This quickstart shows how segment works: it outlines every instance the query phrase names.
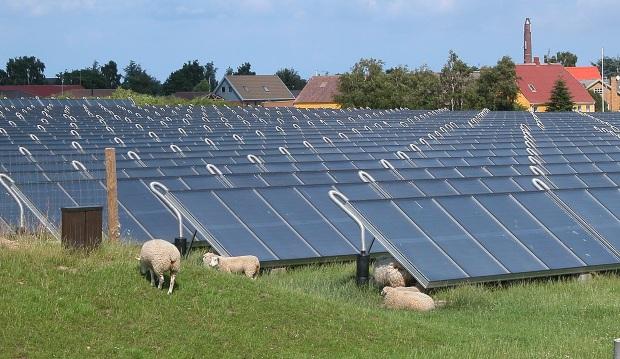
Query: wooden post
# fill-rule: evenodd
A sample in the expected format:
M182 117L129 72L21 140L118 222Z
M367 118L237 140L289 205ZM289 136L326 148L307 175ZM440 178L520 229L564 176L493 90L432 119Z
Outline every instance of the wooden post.
M115 149L114 148L106 148L105 151L106 185L107 190L108 226L108 236L109 240L115 242L119 240L120 234L120 226L118 216L117 185Z

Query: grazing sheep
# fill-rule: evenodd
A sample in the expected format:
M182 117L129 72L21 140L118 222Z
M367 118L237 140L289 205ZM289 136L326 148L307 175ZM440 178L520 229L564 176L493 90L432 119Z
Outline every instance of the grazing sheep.
M158 281L158 289L162 289L164 280L164 273L170 270L170 282L168 294L172 294L176 276L180 269L181 256L179 250L171 243L160 239L148 240L143 245L140 254L140 272L144 275L147 271L150 273L151 285L155 287L155 278L157 275Z
M391 309L404 309L424 312L435 309L435 304L433 299L429 296L423 293L410 289L413 287L401 288L388 287L384 287L381 294L384 296L384 306Z
M374 283L379 287L389 286L392 287L404 287L413 283L413 278L401 265L392 258L386 258L378 259L375 263L373 274Z
M256 256L251 256L225 257L217 255L213 253L206 253L203 257L203 261L204 265L212 267L217 267L220 271L230 273L244 273L248 278L256 279L260 269L260 262Z

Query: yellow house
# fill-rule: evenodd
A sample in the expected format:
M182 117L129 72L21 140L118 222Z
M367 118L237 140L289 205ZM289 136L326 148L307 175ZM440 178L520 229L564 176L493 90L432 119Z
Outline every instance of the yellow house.
M341 104L335 102L334 98L339 92L339 76L314 76L309 81L297 97L293 104L297 108L319 108L338 109L342 108Z
M574 77L560 64L541 64L535 61L534 63L520 64L516 65L517 82L519 89L517 96L516 103L521 106L531 111L540 112L545 112L547 108L555 82L560 78L564 81L571 95L574 105L573 110L578 110L584 112L595 112L595 101L581 83Z

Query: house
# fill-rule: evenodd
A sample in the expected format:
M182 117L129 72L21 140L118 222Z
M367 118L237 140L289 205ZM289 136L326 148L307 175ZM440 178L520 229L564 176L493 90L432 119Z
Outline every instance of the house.
M604 85L604 102L606 111L620 111L620 89L619 84L620 80L620 76L614 76L609 80L605 80ZM602 84L600 77L599 79L591 83L587 88L587 90L592 91L600 95L603 94L603 88Z
M564 67L570 74L587 88L593 83L601 79L601 74L596 66L581 66L577 67Z
M574 77L560 64L541 64L536 57L533 63L516 64L517 83L519 90L516 101L519 105L532 111L541 112L546 111L547 105L550 99L553 87L556 81L561 78L565 83L572 97L572 101L575 103L574 110L585 112L595 112L595 101L582 84Z
M277 75L226 75L214 90L213 94L227 101L236 102L242 105L290 106L292 105L295 98L282 81Z
M0 97L49 97L60 96L69 91L74 90L80 90L85 89L80 85L2 85L0 88Z
M323 108L340 109L342 104L337 103L334 98L339 92L339 76L313 76L308 82L294 102L294 106L297 108Z

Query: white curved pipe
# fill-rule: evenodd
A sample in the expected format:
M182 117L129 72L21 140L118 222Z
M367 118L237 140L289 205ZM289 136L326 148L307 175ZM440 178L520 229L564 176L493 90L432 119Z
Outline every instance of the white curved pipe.
M26 148L22 146L21 145L18 149L21 154L25 156L32 157L32 155L30 151Z
M23 204L15 192L10 188L16 183L13 179L4 173L0 173L0 183L7 191L12 198L16 201L19 208L19 213L20 229L25 229L25 220ZM10 182L10 184L6 184L5 180Z
M396 155L399 159L406 160L410 160L410 156L408 154L403 151L398 151L397 150Z
M529 166L530 171L535 175L540 176L545 176L545 175L541 168L535 165L530 165L532 166Z
M183 152L180 147L175 144L170 144L169 147L172 151L179 154L180 156L185 157Z
M140 157L136 152L132 151L128 151L127 154L128 157L133 160L140 161L141 161L141 159Z
M84 152L83 148L80 143L76 141L72 141L71 144L71 146L79 152L81 153L85 153Z
M360 170L359 172L358 170L358 175L361 180L366 183L376 182L375 178L373 177L368 173L366 171Z
M222 172L216 165L212 164L207 164L206 167L209 172L213 175L218 175L222 176L223 174Z
M72 167L76 170L81 172L85 172L88 173L88 171L84 164L77 160L73 160L71 163Z
M279 146L281 147L278 147L280 153L284 155L291 156L291 154L289 150L285 147Z
M40 139L35 134L31 134L29 135L32 140L36 142L39 142L40 144Z
M187 136L187 131L186 133L185 129L181 128L178 128L178 132L182 134L183 136Z
M333 141L329 138L325 136L322 137L322 138L324 142L329 144L333 145Z
M545 191L550 190L550 187L543 181L537 178L533 178L535 179L532 179L532 183L538 190Z
M349 200L345 195L338 191L334 190L329 190L328 194L331 200L353 219L356 222L360 229L361 250L362 254L366 254L365 229L363 223L353 211L346 206Z
M394 171L397 171L395 167L391 164L391 162L386 159L381 159L380 162L383 167L387 169L390 169Z
M179 238L183 237L183 226L182 217L180 213L177 208L172 205L172 204L165 196L169 191L167 187L159 182L155 181L148 184L152 192L173 211L176 216L178 220L178 236ZM166 191L163 194L160 190Z
M249 154L245 157L249 160L248 161L254 164L264 164L264 161L257 156L253 154Z

